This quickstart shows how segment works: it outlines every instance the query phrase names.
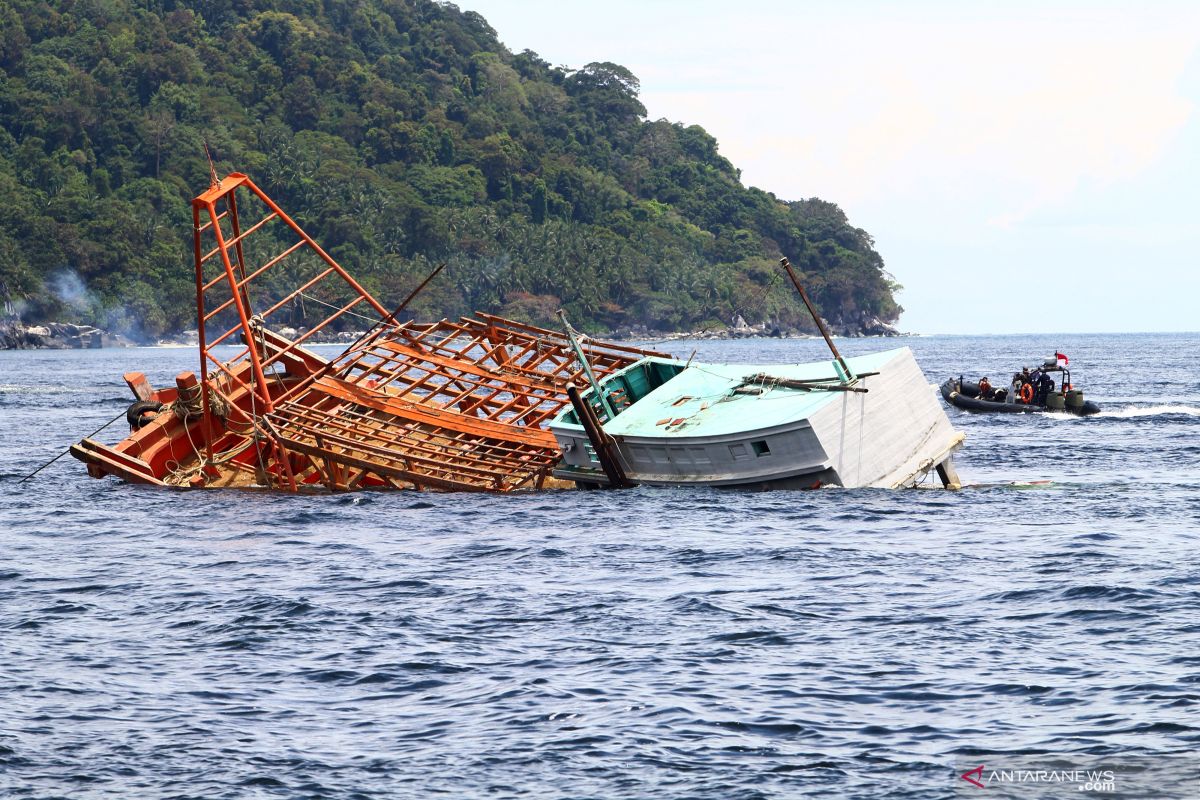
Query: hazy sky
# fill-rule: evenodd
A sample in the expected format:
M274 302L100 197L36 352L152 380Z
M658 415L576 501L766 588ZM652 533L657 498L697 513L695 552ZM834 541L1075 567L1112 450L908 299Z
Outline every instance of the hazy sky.
M721 152L742 170L743 181L789 200L815 196L840 204L854 225L870 232L889 270L903 286L901 329L925 334L1200 330L1200 120L1200 2L854 2L791 2L707 0L461 0L460 7L480 12L512 51L531 49L553 64L577 68L595 60L621 63L639 76L649 117L701 125L719 139Z

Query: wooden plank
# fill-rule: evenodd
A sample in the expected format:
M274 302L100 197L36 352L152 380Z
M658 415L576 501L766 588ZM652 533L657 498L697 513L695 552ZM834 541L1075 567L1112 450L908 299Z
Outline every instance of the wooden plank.
M92 439L84 439L79 443L71 446L70 451L73 456L86 463L95 465L104 471L131 482L163 486L167 485L153 474L148 464L137 458L113 449Z
M345 421L336 417L299 420L283 434L291 441L298 435L316 439L326 453L337 453L320 441L322 436L337 441L344 447L374 452L381 457L417 461L428 470L473 473L490 480L498 474L522 472L539 463L552 464L558 460L558 449L519 450L504 442L463 440L451 438L440 431L416 428L400 429L388 425L386 420L372 420L362 414L359 420ZM373 439L368 433L377 434Z
M554 381L513 374L497 368L489 368L465 359L454 359L420 352L394 341L384 341L381 346L394 353L416 362L427 362L445 368L493 381L502 381L507 385L519 387L529 393L540 391L555 394L565 393L565 386L559 386Z
M421 484L445 490L474 491L488 491L489 486L425 474L383 463L373 459L367 459L347 454L340 454L335 458L345 464L370 471L380 475L396 478L413 483ZM309 455L322 457L328 455L315 446L302 442L288 441L292 447Z
M151 401L153 398L154 390L144 374L140 372L128 372L123 374L123 378L136 398L141 401Z
M539 447L556 447L556 439L549 431L509 425L488 419L470 418L458 413L391 399L388 395L356 386L328 376L318 380L315 385L334 397L408 419L431 425L496 439L512 441Z
M529 332L535 340L553 339L565 342L565 335L560 331L556 331L522 323L494 315L476 311L478 317L502 328L515 329ZM647 356L656 356L666 358L671 356L660 352L611 342L596 340L590 340L595 345L611 352L632 355L631 362Z

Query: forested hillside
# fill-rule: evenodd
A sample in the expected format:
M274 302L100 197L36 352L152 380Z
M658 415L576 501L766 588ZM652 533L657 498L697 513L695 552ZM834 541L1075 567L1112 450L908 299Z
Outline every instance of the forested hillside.
M659 329L690 328L743 316L749 322L808 328L808 319L775 264L781 254L793 259L824 314L840 328L856 332L872 317L892 322L899 314L891 283L867 233L851 226L837 205L817 199L786 202L743 184L713 138L697 125L647 120L636 77L620 65L594 62L574 71L552 66L531 52L510 53L481 15L427 0L205 0L196 3L8 0L0 8L0 302L29 321L72 318L151 338L195 326L189 200L210 183L205 140L220 171L245 171L387 304L400 298L438 261L450 265L413 308L423 318L483 309L545 323L564 305L580 327L600 330L642 325Z

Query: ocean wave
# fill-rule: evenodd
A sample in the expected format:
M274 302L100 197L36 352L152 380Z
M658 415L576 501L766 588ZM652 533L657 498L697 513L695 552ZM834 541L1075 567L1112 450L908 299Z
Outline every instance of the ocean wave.
M4 638L0 788L27 787L29 797L427 797L433 795L565 798L952 797L960 756L987 752L1076 758L1134 750L1165 758L1195 743L1200 691L1196 576L1199 402L1194 394L1146 388L1153 362L1133 338L1109 346L1131 365L1115 379L1087 374L1115 398L1099 418L951 416L970 435L958 465L963 478L989 491L742 493L696 490L532 494L498 497L405 493L302 497L230 492L165 492L92 479L68 456L20 486L16 481L99 423L93 400L116 397L129 352L56 354L68 394L6 395L0 440L7 443L0 479L0 633ZM192 351L145 350L156 385L193 366ZM909 342L943 366L961 363L956 342L934 337ZM978 339L990 364L1012 359L1013 339ZM792 344L763 342L762 362L785 360Z

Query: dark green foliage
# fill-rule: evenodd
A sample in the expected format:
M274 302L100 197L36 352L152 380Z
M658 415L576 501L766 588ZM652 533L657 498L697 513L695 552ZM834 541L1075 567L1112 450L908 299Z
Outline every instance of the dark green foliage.
M12 0L0 9L0 299L18 305L28 319L64 316L125 329L149 338L194 326L190 199L208 185L207 142L220 171L245 171L389 306L401 297L439 260L451 267L415 304L422 317L496 310L546 325L563 305L579 326L595 330L633 325L679 329L734 318L806 327L809 323L774 262L784 253L804 272L814 298L832 321L852 329L870 315L893 321L899 312L888 277L867 233L851 227L838 207L817 199L788 203L740 183L739 175L703 128L645 119L637 77L615 63L592 63L575 72L553 67L533 53L510 54L480 15L426 0L311 0L285 4L263 0L56 3Z

